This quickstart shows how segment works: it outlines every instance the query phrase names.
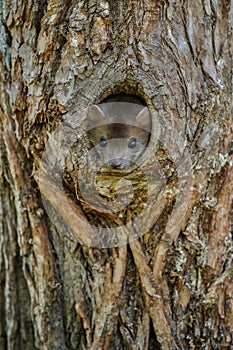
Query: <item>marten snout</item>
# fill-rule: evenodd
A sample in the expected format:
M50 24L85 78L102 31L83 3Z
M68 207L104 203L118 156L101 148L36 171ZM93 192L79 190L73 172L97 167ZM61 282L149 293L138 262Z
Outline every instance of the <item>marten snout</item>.
M113 159L109 161L108 165L114 169L120 169L122 164L122 159Z

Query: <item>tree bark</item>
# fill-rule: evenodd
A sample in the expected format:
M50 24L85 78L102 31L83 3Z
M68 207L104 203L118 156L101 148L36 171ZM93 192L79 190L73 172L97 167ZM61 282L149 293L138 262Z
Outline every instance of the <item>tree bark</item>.
M94 0L80 1L14 1L0 0L0 107L1 132L0 281L0 349L95 349L233 349L233 170L233 141L232 113L233 75L232 54L233 1L229 0L175 1ZM90 147L83 128L88 107L111 95L120 93L138 96L149 108L152 119L151 141L137 168L120 172L90 172L87 165L91 158ZM118 199L117 190L122 199L134 194L130 204L118 210L105 210L106 204L114 206Z

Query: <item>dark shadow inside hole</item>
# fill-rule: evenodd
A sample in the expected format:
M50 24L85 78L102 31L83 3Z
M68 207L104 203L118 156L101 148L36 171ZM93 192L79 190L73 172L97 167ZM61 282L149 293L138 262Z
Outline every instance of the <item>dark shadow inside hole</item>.
M152 320L150 318L150 326L149 343L148 350L161 350L161 348L160 344L157 339L157 337L154 331Z

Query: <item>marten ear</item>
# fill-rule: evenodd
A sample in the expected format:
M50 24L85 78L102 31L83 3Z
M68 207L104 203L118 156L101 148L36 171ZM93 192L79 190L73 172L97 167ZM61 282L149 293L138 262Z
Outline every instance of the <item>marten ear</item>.
M98 105L93 105L88 108L88 122L90 122L95 125L100 124L104 124L105 120L105 115Z
M147 107L144 107L139 113L136 117L137 125L137 126L150 132L151 128L151 118L149 110Z

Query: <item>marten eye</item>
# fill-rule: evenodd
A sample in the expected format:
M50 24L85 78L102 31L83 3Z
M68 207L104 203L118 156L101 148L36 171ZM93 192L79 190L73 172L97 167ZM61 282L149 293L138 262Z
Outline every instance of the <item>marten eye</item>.
M101 137L100 142L99 142L101 147L104 147L102 148L106 147L107 143L107 140L103 137Z
M135 138L131 138L128 143L128 148L133 149L135 148L137 144L137 140Z

